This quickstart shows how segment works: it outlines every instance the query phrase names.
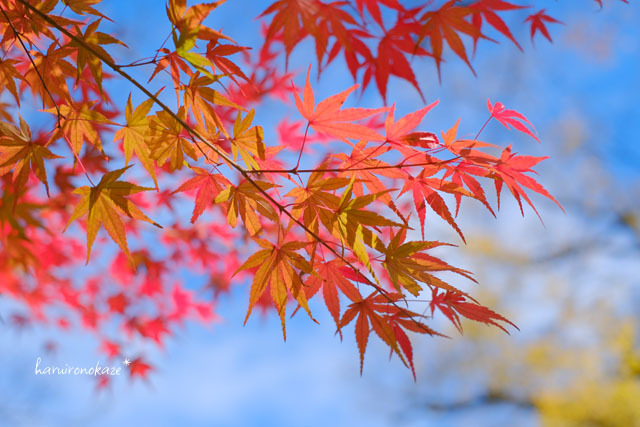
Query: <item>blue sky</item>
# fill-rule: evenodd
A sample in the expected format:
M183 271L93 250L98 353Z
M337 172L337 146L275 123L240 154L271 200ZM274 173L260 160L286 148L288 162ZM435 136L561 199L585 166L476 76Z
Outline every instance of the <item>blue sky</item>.
M51 364L91 365L104 357L95 351L96 343L80 332L65 335L51 329L20 332L0 328L0 403L0 424L37 426L186 425L259 425L263 426L324 425L499 425L518 417L520 425L536 424L535 414L506 407L448 415L415 409L415 396L425 392L424 378L433 376L431 359L440 358L438 343L430 343L414 356L420 361L417 385L397 358L388 362L388 351L374 339L370 343L363 377L359 376L357 348L349 330L342 343L334 333L333 322L320 305L314 304L319 326L300 314L289 322L287 343L283 342L278 318L254 316L243 328L247 297L241 289L218 305L223 321L208 328L190 324L169 339L165 350L149 350L156 371L147 383L120 379L109 392L96 396L91 383L82 377L40 377L32 374L36 357L46 357ZM460 134L474 134L487 117L487 97L523 112L536 126L543 144L519 138L514 142L517 150L542 155L560 150L560 128L565 118L580 117L586 139L619 179L638 178L638 152L640 80L637 73L640 68L640 7L610 0L602 12L585 2L537 2L567 24L551 27L554 45L538 37L533 48L523 26L515 35L525 49L524 55L501 38L501 45L481 44L474 64L478 79L449 53L440 86L433 62L420 63L417 74L428 103L440 98L440 105L423 121L423 128L438 132L448 128L463 116ZM118 23L112 27L131 48L132 57L120 56L122 63L152 54L169 30L161 0L103 1L105 13ZM258 23L247 19L255 17L271 2L230 0L215 13L210 24L245 45L256 45ZM552 204L536 198L551 224L546 228L530 223L536 217L530 210L525 221L509 202L493 226L505 237L521 232L523 223L530 227L526 238L534 248L539 233L554 233L563 239L563 221L573 224L571 218L554 222L559 213ZM396 103L397 116L421 107L419 97L406 82L391 79L387 99ZM353 84L339 63L329 68L315 88L317 100ZM577 184L553 178L563 166L550 159L543 169L541 180L554 194L565 194ZM257 111L256 120L267 128L281 114L298 117L294 110L272 103ZM308 65L308 42L292 54L291 68L302 72ZM482 136L507 144L512 134L507 134L494 122ZM445 381L429 392L443 397L464 386L458 381ZM143 98L124 83L111 83L123 106L130 91L139 102ZM57 355L47 356L42 350L43 340L53 337L59 344ZM373 86L362 98L361 105L376 106L382 103ZM524 331L535 328L537 320L523 312L519 324ZM457 238L444 229L433 230L452 242ZM203 279L187 274L187 281L195 286ZM521 22L526 13L515 12L512 20ZM302 75L295 80L301 86Z

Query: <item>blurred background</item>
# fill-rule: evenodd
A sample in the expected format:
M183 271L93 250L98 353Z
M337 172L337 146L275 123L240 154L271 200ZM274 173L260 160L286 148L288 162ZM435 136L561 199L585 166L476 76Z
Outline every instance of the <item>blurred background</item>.
M390 361L387 349L375 340L370 341L363 376L358 375L358 351L350 330L341 343L329 315L316 303L317 325L300 315L288 323L288 340L284 344L277 315L257 316L242 326L246 305L246 288L222 299L216 309L220 319L209 328L193 324L175 332L162 350L148 349L155 371L146 382L123 378L97 393L94 382L84 377L34 376L35 359L45 353L51 363L89 365L103 357L80 331L65 333L45 328L17 329L0 322L0 425L19 426L208 425L408 425L593 425L640 426L640 352L637 309L640 302L640 72L640 9L637 5L605 0L601 9L594 1L578 2L536 1L536 8L548 7L548 13L565 23L550 26L553 44L538 36L531 45L527 26L520 24L530 12L518 11L505 15L524 54L499 36L500 44L480 43L473 64L478 77L448 51L440 85L432 61L414 65L427 102L441 101L423 122L422 129L440 133L462 116L459 134L473 136L487 118L486 98L522 112L535 125L542 144L506 131L492 122L483 133L483 140L514 146L516 152L551 157L539 166L540 181L563 205L565 213L543 197L533 198L544 223L529 209L522 218L515 201L505 197L497 220L479 206L463 202L459 221L469 244L447 251L445 260L476 273L480 286L461 284L476 298L512 320L521 329L508 335L499 330L465 322L463 337L442 319L435 318L435 326L452 339L418 337L414 342L417 382L397 358ZM168 30L163 1L103 1L105 14L114 20L113 31L135 49L121 54L134 60L154 51ZM210 23L244 45L259 45L259 23L251 20L272 2L230 0L213 14ZM316 85L316 100L352 85L343 63L335 60ZM397 117L422 106L419 96L407 82L391 79L387 99L396 103ZM266 128L284 113L297 118L295 110L274 101L256 111L256 120ZM295 50L289 64L301 86L313 46L309 41ZM431 238L460 244L458 236L436 220L429 227ZM362 96L359 105L383 105L378 93L371 87ZM131 88L111 81L124 103ZM198 275L186 273L188 280L198 284Z

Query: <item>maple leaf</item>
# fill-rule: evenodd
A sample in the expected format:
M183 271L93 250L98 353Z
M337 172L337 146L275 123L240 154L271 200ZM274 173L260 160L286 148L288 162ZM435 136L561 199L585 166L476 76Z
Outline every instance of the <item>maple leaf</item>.
M157 62L156 66L152 74L147 83L151 82L159 72L169 67L169 71L172 78L174 87L176 91L177 102L179 105L179 97L180 93L179 88L181 87L180 76L181 69L186 74L191 77L194 73L185 60L176 52L170 52L167 48L162 48L157 51L164 54Z
M346 186L350 183L350 179L335 177L323 178L324 173L318 172L314 172L310 176L304 188L297 187L291 190L286 196L295 198L292 215L297 218L301 217L306 227L317 234L319 230L320 216L329 217L338 207L341 199L332 192ZM321 168L327 164L322 164Z
M246 111L243 107L231 101L215 90L209 87L214 81L206 76L200 76L199 73L194 73L191 77L189 84L181 87L184 91L184 104L186 109L191 110L198 124L203 128L206 122L208 127L213 127L219 129L226 137L230 137L219 116L214 109L213 105L229 107L242 111Z
M101 2L103 0L61 0L63 4L68 7L74 12L81 15L87 13L102 17L111 20L105 16L94 8L92 6Z
M462 196L471 196L480 201L491 213L495 218L495 213L487 201L484 190L481 185L472 175L483 177L487 177L491 176L491 168L500 161L495 157L479 150L479 148L499 148L492 144L475 140L457 140L457 131L460 121L460 120L446 132L441 133L444 146L455 155L463 159L454 166L447 166L443 179L450 177L453 184L452 189L463 189L465 184L469 190L469 194L462 191L452 191L456 201L456 216L457 216L461 201ZM498 209L499 207L499 195L498 197Z
M447 178L451 175L451 182L461 187L466 186L475 199L479 200L490 212L495 217L496 215L486 199L486 195L482 186L472 175L476 175L484 177L488 173L485 169L476 167L476 166L469 162L462 161L456 165L447 169L443 178ZM455 193L454 196L456 200L456 210L455 215L457 218L463 194L459 193Z
M44 145L37 141L33 141L30 128L20 115L20 129L9 123L0 120L0 175L4 175L13 169L13 181L16 188L16 193L21 194L26 188L29 172L33 171L36 176L45 186L47 194L49 196L49 189L44 161L44 159L52 159L63 158L54 154Z
M118 180L130 166L106 173L95 187L84 186L76 189L73 193L83 197L76 206L64 230L74 221L88 214L87 223L87 264L90 258L91 248L101 225L105 228L109 235L119 246L129 259L131 264L135 265L127 245L124 225L120 217L121 213L131 218L148 222L159 228L163 228L150 219L134 204L125 197L133 194L153 189L138 186L131 183Z
M233 137L230 138L232 151L235 160L239 153L248 168L260 169L260 165L257 160L265 160L265 154L264 133L261 126L251 126L256 111L252 109L243 119L239 111L233 126Z
M103 340L100 349L100 351L104 353L111 359L115 358L116 357L120 354L121 350L120 346L118 343L108 340L104 339L106 340Z
M310 34L315 38L316 52L320 73L322 61L326 53L330 37L332 36L336 39L327 62L328 65L337 55L341 49L348 50L352 50L351 42L352 40L351 33L345 25L357 26L356 20L346 11L343 8L346 3L345 1L334 1L329 3L317 2L318 8L315 17L316 21L314 31Z
M364 10L365 5L370 14L374 19L382 28L383 26L382 16L379 5L381 4L391 9L398 10L398 11L403 10L403 6L396 0L356 0L356 5L361 16L364 20Z
M99 133L101 129L101 125L115 124L95 108L96 104L94 101L90 103L73 104L69 105L63 104L58 107L62 116L61 121L61 129L58 129L56 136L61 133L67 138L72 150L76 155L80 155L83 145L85 141L89 142L101 152L103 151ZM57 111L54 107L44 111L57 115Z
M171 171L182 168L185 162L185 154L195 161L198 157L194 145L187 132L179 121L172 117L168 112L161 110L152 117L149 125L150 131L148 142L150 150L150 157L156 161L160 167L169 160L169 164ZM186 118L186 113L184 107L180 107L177 116L184 121Z
M537 32L540 32L549 42L553 42L548 31L545 23L555 23L562 24L562 22L555 19L545 13L546 9L542 9L536 13L528 16L524 22L530 22L530 37L533 44L534 37Z
M285 315L288 295L292 296L305 310L311 319L315 321L308 306L306 295L303 289L301 274L311 274L313 271L311 266L297 251L308 246L309 242L283 242L279 240L276 244L260 239L253 239L264 249L257 252L250 257L239 267L238 271L258 267L251 286L249 307L245 320L245 325L254 307L269 286L272 299L281 320L284 340L286 340Z
M508 129L510 129L509 124L519 131L528 134L537 141L540 142L537 136L528 128L523 124L525 123L533 129L533 126L527 118L520 113L514 110L506 109L502 103L496 102L494 106L491 103L489 98L487 104L491 116L500 122Z
M67 84L67 79L74 79L77 73L76 69L66 58L72 53L73 49L69 47L65 47L57 49L58 45L53 42L45 52L36 51L32 56L35 66L35 68L31 63L29 68L25 70L19 70L25 75L22 84L28 84L33 95L41 98L42 106L51 107L55 106L55 102L48 95L47 91L62 101L68 103L72 103L72 99ZM42 81L39 75L43 77Z
M521 52L522 48L520 45L515 39L509 28L496 12L497 11L505 11L516 10L526 8L526 6L521 6L500 0L480 0L471 4L470 7L473 11L472 24L477 28L479 33L481 33L483 18L495 29L501 33L515 44ZM475 54L477 42L479 38L479 36L474 39L474 52Z
M150 156L150 151L146 141L146 137L149 131L149 119L147 116L154 102L151 98L141 104L133 111L130 93L125 112L125 117L127 124L116 132L114 136L114 140L123 140L123 144L125 159L125 166L129 163L134 152L139 159L144 167L152 177L157 190L158 186L154 163Z
M406 230L399 230L392 238L388 246L380 243L380 252L384 254L385 258L382 265L388 273L392 283L399 293L402 287L417 297L423 288L417 283L419 281L429 285L457 292L457 289L430 273L434 272L450 271L475 281L468 271L456 268L437 258L424 253L423 251L448 244L435 241L415 241L405 242Z
M161 316L157 316L153 319L132 317L129 321L129 325L142 336L153 340L158 346L162 346L162 340L164 335L170 334L170 331L167 327L167 319Z
M398 346L394 329L386 317L379 313L391 314L397 312L399 308L389 303L399 299L402 296L398 294L392 295L382 295L376 292L371 294L365 299L352 303L342 316L339 327L342 328L348 324L357 316L355 327L355 335L360 355L360 372L362 373L365 353L371 329L394 351L400 356L404 364L406 363Z
M366 126L354 123L353 121L363 119L387 111L388 108L367 109L355 108L340 109L348 96L360 86L356 85L340 93L332 96L322 101L314 108L315 103L313 91L310 85L309 78L311 67L309 67L302 101L295 90L294 95L297 108L300 113L308 122L309 126L318 132L325 133L343 140L354 139L372 141L385 141L384 137L377 132Z
M470 302L466 300L467 296L455 291L448 291L441 293L437 288L432 290L432 296L430 304L432 315L437 307L454 325L462 333L462 326L459 315L478 322L496 326L508 334L509 333L502 324L497 321L507 323L519 330L516 325L504 317L494 312L486 307L480 305L475 302Z
M225 2L227 0L220 0L215 2L196 4L188 8L186 6L186 0L169 0L166 11L168 18L180 33L180 36L176 43L178 49L182 48L187 51L193 46L196 38L207 40L222 38L230 40L230 38L201 24L212 11Z
M363 300L359 291L349 279L346 272L352 270L341 260L337 259L318 264L314 264L314 268L318 274L309 276L305 284L306 286L305 291L309 300L319 289L322 289L322 293L326 306L333 318L341 335L340 322L340 292L349 298L352 302Z
M431 336L436 336L447 337L430 328L422 322L415 320L420 318L420 314L407 310L399 310L392 314L385 316L386 321L390 324L395 335L399 347L402 351L405 357L409 367L411 369L415 382L416 378L415 368L413 360L413 350L411 342L405 330L415 333L423 334L427 334Z
M244 180L237 186L230 185L220 192L215 199L215 203L227 202L227 221L234 229L237 224L238 215L241 217L247 230L253 236L257 234L263 229L260 220L260 216L277 223L278 218L274 208L261 192L278 186L274 184L256 180L251 182L248 180Z
M395 179L405 179L406 174L398 169L374 157L389 151L390 147L382 145L366 148L366 141L359 141L353 148L351 155L348 156L344 153L337 153L331 156L342 161L338 166L342 171L337 175L354 180L354 186L353 191L356 196L361 196L365 194L364 186L370 193L379 195L376 199L386 204L405 224L406 220L403 214L398 209L391 195L387 190L387 186L380 178L380 176Z
M315 18L314 17L318 9L318 2L315 0L279 0L274 3L258 16L261 17L275 13L269 26L265 38L267 43L274 39L277 34L281 33L286 53L287 62L290 54L294 48L307 34L316 32Z
M4 8L11 8L5 12L16 29L18 34L25 36L33 36L38 37L45 36L52 40L58 40L50 27L50 23L43 19L40 15L31 13L31 10L22 2L15 1L4 5ZM62 26L69 25L73 25L78 22L52 13L57 4L57 0L45 0L38 3L36 7L43 15L47 16L55 23ZM12 30L11 26L6 26L5 33L3 37L4 41L14 40L17 36Z
M548 157L519 156L511 152L511 144L508 147L504 149L499 160L496 165L490 168L492 174L488 176L493 178L495 184L499 208L502 183L506 184L519 205L522 214L524 215L521 199L524 199L532 208L541 220L540 215L522 187L523 186L540 194L555 202L564 212L564 210L557 200L541 185L536 181L525 173L534 173L532 167Z
M360 46L361 42L356 44L354 39L354 45L364 58L362 66L365 70L363 78L363 91L367 86L370 79L374 75L378 89L386 105L386 93L389 76L393 75L405 80L412 84L424 102L424 97L410 63L405 55L418 56L426 56L430 54L415 43L414 34L419 33L420 29L415 16L417 12L403 11L399 16L397 22L391 29L387 30L378 44L376 58L364 47ZM352 65L350 68L355 80L357 68ZM350 58L345 51L345 59Z
M395 103L392 107L386 118L385 123L386 141L401 147L405 145L422 147L427 149L434 148L434 145L437 141L437 137L431 133L425 132L409 133L420 124L426 114L440 102L438 100L425 107L417 111L408 114L394 123L394 119Z
M212 205L223 187L231 184L223 175L210 173L203 169L196 167L191 168L196 174L196 176L183 183L173 193L197 190L195 198L195 205L191 219L191 223L195 223L199 216L204 212L206 208Z
M118 44L127 47L123 42L105 33L96 31L102 19L98 19L86 27L84 34L81 32L80 28L76 26L76 37L82 40L85 45L90 47L93 51L98 52L104 57L108 59L113 63L112 57L103 49L101 45L110 44ZM83 45L75 41L71 41L69 45L77 48L77 71L76 82L80 81L81 72L87 64L101 92L102 92L102 61Z
M111 312L116 312L124 315L125 310L128 305L128 299L123 293L119 293L108 298L107 303Z
M131 379L137 376L142 379L146 379L149 371L150 371L154 368L143 360L145 359L138 357L130 362L129 368L129 372Z
M378 198L381 194L370 194L352 198L354 181L353 177L348 186L340 199L337 209L333 212L319 211L321 221L326 228L347 247L351 248L354 254L366 267L371 274L376 277L370 262L370 258L365 246L375 247L378 237L367 227L380 227L387 226L406 227L405 225L394 222L370 210L363 209ZM386 189L383 194L390 191Z
M218 39L210 41L207 47L206 57L226 75L227 75L240 87L240 83L233 76L238 76L247 82L251 81L250 80L238 65L226 57L230 55L242 52L246 52L249 48L247 47L228 44L220 44Z
M19 61L7 58L0 61L0 86L6 88L13 95L17 105L20 106L20 99L14 78L20 79L22 77L14 65L19 63Z
M202 25L202 21L216 8L227 0L225 0L209 3L203 3L194 5L188 8L186 6L186 0L172 0L168 3L166 11L168 18L173 23L172 34L177 55L183 58L199 71L211 78L214 78L212 73L205 68L210 66L213 71L213 65L209 59L198 53L190 51L195 47L196 39L207 40L215 40L222 38L233 41L233 40L221 33L206 26ZM179 36L175 33L179 31Z
M426 215L426 203L436 213L454 228L464 242L466 242L465 237L455 221L443 198L438 194L437 190L455 194L460 194L468 196L473 196L467 190L452 182L445 181L439 178L428 178L439 171L438 166L430 167L426 166L417 176L407 180L401 191L401 195L411 189L416 209L420 220L422 236L424 240L424 226Z
M436 62L439 79L441 81L441 68L443 45L443 40L447 42L452 51L466 63L475 76L475 72L468 58L464 44L460 38L458 32L466 34L474 39L480 38L484 37L476 26L466 20L467 17L473 13L473 10L467 7L456 6L457 0L450 0L437 10L424 13L420 20L424 23L417 43L419 46L426 37L429 37L433 56Z

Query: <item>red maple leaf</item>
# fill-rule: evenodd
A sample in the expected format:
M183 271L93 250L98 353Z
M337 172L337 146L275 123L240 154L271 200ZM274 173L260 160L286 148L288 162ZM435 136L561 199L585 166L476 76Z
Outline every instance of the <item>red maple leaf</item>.
M564 210L557 200L540 184L525 173L535 173L531 168L538 163L547 157L519 156L511 152L511 145L503 150L499 163L495 167L491 168L494 179L498 201L498 209L500 204L500 194L503 182L507 186L518 203L522 214L523 214L523 208L521 198L525 200L532 208L540 219L540 215L522 187L523 186L540 194L555 202L564 212Z
M128 301L126 297L122 292L109 298L108 298L107 302L109 306L111 312L123 314L125 310L128 305Z
M100 349L100 351L106 354L108 358L112 359L113 358L117 357L120 353L120 345L115 342L108 340L104 339L102 343Z
M498 327L508 334L508 332L502 324L497 321L505 322L519 330L515 324L499 314L494 312L486 307L480 305L475 302L470 302L466 300L467 296L458 292L446 291L439 294L439 289L434 288L432 292L432 298L430 304L432 315L437 307L456 327L462 334L463 330L459 315L475 321L493 325Z
M534 138L536 141L540 142L537 136L528 128L523 124L525 123L533 129L534 128L530 121L523 115L515 110L505 109L505 106L501 102L496 102L494 106L491 103L489 98L487 104L491 116L500 122L508 129L510 129L509 125L513 126L515 129L527 134Z
M310 276L306 283L307 287L305 291L309 300L321 287L325 304L335 321L338 327L338 331L341 335L340 324L340 293L344 294L353 302L362 300L360 293L350 280L348 274L345 275L345 270L353 271L345 266L343 261L336 260L322 263L318 268L319 276Z
M382 15L380 9L380 4L381 4L387 7L398 11L403 10L403 6L396 0L355 0L359 13L364 20L364 7L366 7L369 13L380 26L383 27Z
M549 42L553 42L548 31L545 23L555 23L562 24L562 22L555 19L548 15L544 13L546 9L543 9L538 12L527 17L524 22L530 22L531 26L530 30L531 40L533 42L535 34L539 31Z
M411 133L420 123L428 112L437 105L439 101L436 101L425 107L417 111L408 114L394 123L394 119L395 103L392 107L385 121L386 141L401 146L406 145L423 147L428 149L433 148L437 145L437 138L433 133L425 132L417 132Z
M154 369L153 367L145 362L142 357L139 357L130 362L129 369L130 378L133 379L136 375L142 379L146 379L149 371Z
M332 96L322 101L316 106L313 92L309 80L311 66L308 71L302 101L295 90L294 95L297 108L300 113L308 122L309 126L318 132L325 133L343 140L352 139L372 141L385 141L384 137L377 132L366 126L351 122L359 120L387 111L386 107L374 109L354 108L340 109L348 96L360 86L356 85L340 93Z
M212 205L216 197L223 188L224 185L228 185L229 181L221 175L208 172L201 168L193 167L191 168L197 175L185 182L177 189L173 193L197 190L195 198L195 205L191 219L191 223L195 223L198 218L208 207Z
M421 19L424 23L418 42L421 43L425 38L429 37L432 50L432 54L436 62L439 80L440 76L443 48L443 41L445 41L454 53L465 62L474 74L475 74L467 55L465 47L458 33L466 34L475 40L484 37L476 26L469 22L467 19L474 11L470 8L456 5L457 0L451 0L446 3L438 10L426 12Z
M495 29L511 40L522 52L522 48L520 45L515 39L511 31L502 19L496 12L501 11L517 10L527 7L517 5L501 0L479 0L469 6L475 11L472 17L473 26L474 24L480 33L482 29L483 18ZM479 38L474 38L474 53L475 53L477 42Z
M411 190L416 208L420 221L422 236L424 240L424 236L426 213L426 204L452 227L460 236L462 240L466 242L465 237L455 221L443 198L436 190L444 191L452 193L461 193L467 195L464 189L456 185L438 178L429 178L429 176L437 173L438 167L432 167L426 168L417 176L406 181L405 185L402 189L401 194Z

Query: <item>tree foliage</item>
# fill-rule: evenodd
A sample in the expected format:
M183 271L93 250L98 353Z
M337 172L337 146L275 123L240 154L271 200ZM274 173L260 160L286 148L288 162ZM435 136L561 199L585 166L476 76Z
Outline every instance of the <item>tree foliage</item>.
M307 301L321 294L339 332L353 326L362 363L371 331L413 370L413 351L408 334L439 334L428 326L429 317L408 308L415 296L431 298L431 311L440 310L461 330L460 316L506 329L512 323L444 280L447 271L473 280L471 273L434 256L433 249L445 243L427 239L429 222L438 216L465 239L456 219L462 199L474 199L494 213L484 185L493 183L498 207L505 186L522 207L522 199L533 208L533 192L556 201L531 175L540 160L480 139L483 126L474 138L457 135L458 123L443 126L442 133L422 128L420 122L438 101L395 121L395 105L342 108L349 95L374 83L386 105L389 78L405 79L424 100L416 75L430 58L440 73L455 56L472 68L470 51L478 44L495 41L485 34L489 26L522 50L505 20L509 14L529 6L500 0L454 1L410 7L397 0L277 0L259 15L265 31L262 46L242 46L207 23L224 1L187 5L185 0L170 0L167 5L167 40L160 40L153 56L125 64L117 60L124 48L135 49L135 41L102 31L110 18L100 11L100 0L0 0L2 100L0 104L0 233L0 294L24 304L28 314L12 317L14 323L36 322L53 323L65 329L77 323L97 334L108 357L121 355L130 341L142 338L159 344L189 317L205 322L214 319L214 304L179 280L182 267L206 273L215 299L235 286L251 281L247 319L256 306L279 313L284 337L287 308L301 308L313 319ZM305 38L313 40L318 77L341 55L356 85L349 88L338 82L333 96L317 100L310 81L311 65L303 88L294 86L285 62ZM270 139L256 117L268 96L295 103L300 120L280 123L281 138ZM488 117L538 140L532 125L521 113L489 101ZM549 32L557 20L531 7L525 24L551 41ZM122 106L112 100L106 80L119 79L131 85L132 94ZM144 377L152 368L140 354L130 375ZM189 223L180 205L186 197L195 204ZM20 115L29 103L41 111ZM109 239L116 243L120 252L113 253ZM146 73L148 81L132 76ZM115 323L125 332L113 333Z

